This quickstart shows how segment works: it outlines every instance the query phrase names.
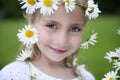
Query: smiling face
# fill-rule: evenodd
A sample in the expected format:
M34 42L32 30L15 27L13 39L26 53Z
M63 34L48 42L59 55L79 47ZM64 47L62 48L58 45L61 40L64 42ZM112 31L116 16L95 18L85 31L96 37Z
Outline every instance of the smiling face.
M60 5L58 10L57 11L56 10L54 14L50 16L47 16L37 15L36 21L35 19L33 26L36 27L39 32L39 42L38 40L37 45L41 52L41 55L50 60L58 62L59 61L61 61L70 55L77 51L80 46L80 45L82 38L83 29L86 22L86 17L85 19L84 11L78 7L76 6L75 10L71 13L66 13L64 7L61 5Z

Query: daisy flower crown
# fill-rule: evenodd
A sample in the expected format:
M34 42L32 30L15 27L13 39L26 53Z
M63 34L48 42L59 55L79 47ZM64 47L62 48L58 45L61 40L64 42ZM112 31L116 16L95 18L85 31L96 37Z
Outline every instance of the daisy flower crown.
M61 4L64 4L66 12L67 13L73 12L75 8L76 5L80 7L84 7L82 8L85 9L85 16L87 16L91 21L91 19L95 19L100 15L98 14L102 12L100 11L97 4L95 4L93 0L88 0L87 3L83 4L81 4L77 1L79 0L17 0L21 3L19 4L23 4L24 5L20 8L22 9L26 9L26 13L31 14L32 14L37 10L35 9L39 9L40 10L40 14L44 15L48 15L49 16L53 14L54 14L54 10L58 10L58 6Z

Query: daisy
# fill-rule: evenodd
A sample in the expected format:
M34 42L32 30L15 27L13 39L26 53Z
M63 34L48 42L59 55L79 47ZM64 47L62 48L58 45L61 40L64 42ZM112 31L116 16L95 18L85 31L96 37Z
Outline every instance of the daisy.
M37 8L40 8L40 13L44 15L48 15L51 16L49 15L54 14L54 10L57 10L58 8L58 4L60 0L39 0L41 1L37 4Z
M16 60L25 61L26 61L30 58L32 54L32 50L28 49L28 50L23 51L17 56Z
M99 16L99 12L100 14L101 12L99 9L97 4L96 3L95 5L93 0L88 0L87 4L87 8L85 7L86 8L85 15L89 17L87 18L91 19L89 20L97 18Z
M116 50L116 53L119 54L119 57L120 57L120 48L116 48L115 50ZM120 58L119 58L120 59Z
M66 13L72 12L75 8L76 1L75 3L75 1L77 0L64 0L65 4Z
M31 73L31 77L33 78L37 78L38 74L36 72L32 72L34 73Z
M116 79L120 76L117 76L117 73L113 71L109 72L103 76L105 76L106 77L101 79L103 80L118 80Z
M36 5L37 1L35 0L18 0L23 2L19 3L21 4L25 4L20 8L25 9L26 7L26 13L31 14L33 14L34 13L36 9Z
M117 62L113 63L114 67L113 65L113 68L117 68L120 69L120 62L115 61Z
M120 54L115 52L109 51L111 52L107 52L105 58L108 59L110 63L113 61L119 60L120 58Z
M37 71L32 68L31 67L29 62L29 65L28 65L30 69L30 70L28 74L29 75L30 75L31 80L40 80L42 79L38 79L38 75Z
M77 66L77 67L75 71L79 76L83 70L84 72L85 70L85 65L84 64L82 65Z
M72 64L74 65L72 66L77 66L77 59L76 56L73 60Z
M88 49L89 45L88 47L89 43L87 40L86 42L85 42L81 44L81 48L86 49Z
M82 44L81 43L81 48L86 49L88 49L89 45L89 44L94 45L96 45L94 44L98 41L94 40L97 38L97 33L93 33L87 41Z
M38 41L38 32L36 28L32 28L32 26L30 25L27 26L27 25L24 26L26 27L21 30L19 30L19 34L18 32L17 36L19 40L20 41L24 43L22 44L26 44L26 46L34 44Z
M99 33L93 33L88 41L91 45L96 45L94 44L98 41L94 40L97 38L97 34Z
M120 36L120 27L117 31L117 32Z

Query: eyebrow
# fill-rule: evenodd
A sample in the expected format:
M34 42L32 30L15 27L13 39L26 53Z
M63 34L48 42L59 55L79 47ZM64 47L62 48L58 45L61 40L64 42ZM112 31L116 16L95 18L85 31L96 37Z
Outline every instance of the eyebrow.
M44 18L45 22L54 23L60 25L62 25L57 21L49 19L45 19ZM71 25L75 25L84 26L84 23L78 22L70 24Z
M54 23L60 25L60 23L54 20L46 19L44 19L45 22Z

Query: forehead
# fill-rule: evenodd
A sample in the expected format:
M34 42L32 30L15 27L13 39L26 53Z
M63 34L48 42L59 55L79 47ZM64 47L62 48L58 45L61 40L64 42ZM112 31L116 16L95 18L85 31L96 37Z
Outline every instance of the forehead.
M75 18L75 16L80 17L84 17L84 9L83 11L80 7L76 6L74 10L73 11L73 12L66 13L66 11L64 5L60 5L58 9L59 10L54 11L54 14L50 16L52 17L55 16L61 16L62 17L63 16L70 17L74 16Z
M66 22L74 22L72 23L77 22L79 22L83 24L85 24L86 20L85 16L84 11L83 9L77 6L75 8L73 12L67 13L66 12L64 5L59 5L59 6L58 10L56 10L53 12L55 13L49 16L45 16L41 15L40 18L40 20L54 20L59 22L63 22L61 21Z

